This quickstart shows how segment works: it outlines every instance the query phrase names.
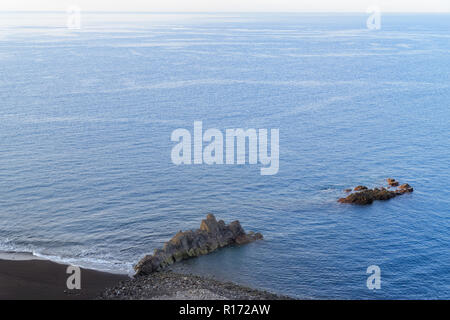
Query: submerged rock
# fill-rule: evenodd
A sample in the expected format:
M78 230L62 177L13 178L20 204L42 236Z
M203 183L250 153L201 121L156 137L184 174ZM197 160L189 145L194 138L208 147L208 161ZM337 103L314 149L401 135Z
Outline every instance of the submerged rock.
M247 235L238 221L234 221L227 225L221 220L217 221L213 214L208 214L206 218L201 223L200 228L194 231L190 230L185 232L179 231L172 239L165 243L162 249L156 249L153 255L148 255L139 261L134 268L137 275L144 275L159 271L172 264L179 261L190 258L208 254L220 248L236 244L239 245L255 241L263 238L262 234L250 232Z
M378 188L370 189L364 186L358 186L353 190L360 192L355 192L348 195L347 197L338 199L338 202L342 203L346 203L363 205L367 205L372 203L376 200L388 200L402 194L413 192L413 188L408 184L403 184L399 186L399 182L394 179L389 178L387 181L390 186L398 186L397 190L388 190L383 187Z

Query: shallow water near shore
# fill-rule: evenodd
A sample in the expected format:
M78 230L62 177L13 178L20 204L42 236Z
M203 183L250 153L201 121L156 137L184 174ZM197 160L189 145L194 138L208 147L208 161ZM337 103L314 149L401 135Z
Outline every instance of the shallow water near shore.
M20 261L39 260L44 260L44 259L34 255L32 253L26 252L13 252L15 251L10 252L6 252L0 251L0 260L7 260Z
M450 284L446 280L450 272L450 203L448 190L450 159L450 54L450 15L383 15L381 31L366 30L366 15L210 14L83 14L83 29L71 32L65 28L65 14L50 13L32 14L0 13L0 251L32 252L54 260L107 271L130 273L133 264L172 237L177 231L198 228L208 211L227 222L238 219L246 231L262 232L266 240L228 249L175 266L185 270L301 298L405 299L450 298ZM194 121L203 121L204 128L280 128L280 170L276 176L260 176L260 165L230 166L175 166L171 161L171 132L179 127L192 131ZM336 203L345 188L362 184L371 187L382 185L389 176L414 187L414 193L362 207ZM382 290L371 291L366 288L366 268L373 264L381 267Z

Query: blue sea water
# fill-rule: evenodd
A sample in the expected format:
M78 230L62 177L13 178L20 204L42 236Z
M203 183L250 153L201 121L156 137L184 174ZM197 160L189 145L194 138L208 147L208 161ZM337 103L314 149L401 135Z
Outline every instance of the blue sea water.
M172 237L176 231L197 228L208 211L227 222L238 218L246 230L262 231L266 240L232 248L179 264L178 268L302 298L405 299L450 298L450 150L450 15L383 15L381 30L368 30L364 14L82 14L82 30L67 30L65 13L0 13L0 250L33 252L53 259L114 272L131 272L133 264ZM204 128L280 128L280 167L278 175L260 176L260 165L210 166L205 165L175 166L171 161L171 132L179 127L193 130L193 121L203 121ZM388 176L413 185L414 193L364 207L338 204L344 189L361 184L372 187L382 185ZM381 270L381 290L368 290L366 268L377 264Z

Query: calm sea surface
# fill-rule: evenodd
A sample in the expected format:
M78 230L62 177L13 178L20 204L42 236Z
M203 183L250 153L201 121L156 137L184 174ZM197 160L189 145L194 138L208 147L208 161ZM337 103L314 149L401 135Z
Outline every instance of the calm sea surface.
M246 230L262 231L266 240L241 247L232 248L180 264L178 268L302 298L450 298L450 33L450 15L382 15L382 29L374 32L366 28L367 15L211 14L82 14L82 30L67 30L65 14L50 13L34 14L0 13L0 250L32 252L52 259L115 272L130 272L134 263L180 230L196 228L208 211L228 222L238 218ZM274 176L260 176L260 166L175 166L171 161L171 132L179 127L193 130L193 121L203 121L204 128L280 128L280 171ZM364 207L337 204L345 189L362 183L371 187L381 185L388 176L413 185L415 193ZM374 292L366 288L366 268L372 264L381 267L382 289Z

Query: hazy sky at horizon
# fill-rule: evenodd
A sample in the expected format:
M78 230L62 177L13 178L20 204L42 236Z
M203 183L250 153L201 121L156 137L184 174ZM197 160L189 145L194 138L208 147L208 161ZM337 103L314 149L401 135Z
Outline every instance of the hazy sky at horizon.
M255 12L259 11L310 12L365 12L368 7L377 6L384 12L450 12L450 0L341 0L337 1L333 0L193 0L189 1L183 0L166 0L162 1L136 0L119 1L109 0L42 0L38 1L32 0L1 0L0 5L0 11L64 11L71 6L78 6L84 11L152 11L159 12L163 11L182 12L220 11L237 12L242 11Z

